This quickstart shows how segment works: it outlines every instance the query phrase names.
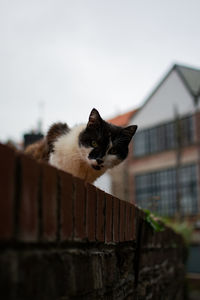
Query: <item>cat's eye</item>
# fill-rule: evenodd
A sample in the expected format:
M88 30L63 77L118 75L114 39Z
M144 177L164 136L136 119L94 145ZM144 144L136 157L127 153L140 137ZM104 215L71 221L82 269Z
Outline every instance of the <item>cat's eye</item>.
M117 153L116 149L112 148L109 150L109 154L114 155Z
M91 143L92 147L97 148L95 147L99 147L98 146L97 142L93 140Z

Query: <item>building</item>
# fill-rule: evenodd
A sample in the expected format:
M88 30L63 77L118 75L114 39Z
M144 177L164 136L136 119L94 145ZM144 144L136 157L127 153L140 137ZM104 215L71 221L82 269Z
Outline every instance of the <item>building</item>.
M191 216L198 215L200 211L199 188L200 135L199 128L198 108L197 101L199 99L200 87L200 70L178 65L174 65L153 91L144 104L132 118L130 122L138 125L139 129L134 138L132 153L130 153L128 170L130 190L129 201L135 203L144 208L152 210L163 216L173 216L178 213L185 216Z
M114 117L114 118L109 119L108 122L113 124L117 126L121 126L123 127L128 126L128 125L133 117L136 113L138 110L139 109L134 109L132 110L127 112Z
M29 145L34 143L42 139L45 136L40 132L36 132L32 131L32 132L24 134L24 148L25 148Z
M130 119L129 124L138 124L138 130L135 134L126 165L119 178L126 188L126 195L125 199L143 208L151 210L161 216L173 218L178 217L192 223L195 230L192 236L192 242L188 266L188 271L196 274L200 272L200 202L200 109L200 69L193 68L180 65L174 65L167 73L152 92L138 111ZM115 194L117 188L121 185L113 178L113 193Z

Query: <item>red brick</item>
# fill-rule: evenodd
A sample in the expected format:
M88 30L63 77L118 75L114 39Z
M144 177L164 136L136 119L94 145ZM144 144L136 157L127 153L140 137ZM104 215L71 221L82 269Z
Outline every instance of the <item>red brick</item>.
M125 241L129 241L130 239L130 207L129 203L125 203Z
M96 230L96 240L102 242L106 241L105 240L105 193L102 191L98 189L97 190L97 213Z
M87 184L87 195L86 214L86 226L87 236L90 242L91 241L95 241L96 221L96 216L97 198L97 194L96 187L90 184Z
M13 231L13 224L14 218L13 214L14 210L14 204L15 182L15 166L16 158L14 150L6 146L0 144L0 197L1 201L0 216L0 239L9 239L12 237Z
M125 217L125 202L121 200L120 201L120 222L119 237L119 241L122 242L125 240L125 227L126 223L125 220L126 222Z
M73 179L72 175L66 173L62 171L59 171L60 188L61 206L60 204L61 214L61 240L68 240L73 238Z
M46 164L43 164L42 167L42 231L43 229L42 237L46 240L51 241L56 240L57 232L57 170Z
M118 242L119 240L119 199L115 198L113 198L113 238L114 242Z
M130 240L135 240L136 236L135 238L135 206L131 204L130 205L130 233L129 231L130 235Z
M20 155L21 169L21 195L20 200L19 223L19 238L26 241L36 241L38 237L38 208L39 198L38 200L39 193L40 171L40 165L34 160L24 155Z
M141 221L140 212L141 210L136 206L135 205L134 215L135 215L134 219L135 229L136 240L140 239L139 238L140 230L140 225Z
M112 242L113 231L112 224L112 211L113 201L112 196L106 193L105 195L106 205L105 204L106 209L105 213L106 221L105 236L105 240L107 243Z
M85 221L86 213L86 192L85 188L84 181L78 178L74 178L74 238L77 239L77 238L82 240L82 239L86 238L86 219Z
M126 214L125 212L126 218L125 235L125 239L126 241L133 240L134 240L134 226L135 228L134 223L134 206L132 204L128 203L125 204L125 208Z

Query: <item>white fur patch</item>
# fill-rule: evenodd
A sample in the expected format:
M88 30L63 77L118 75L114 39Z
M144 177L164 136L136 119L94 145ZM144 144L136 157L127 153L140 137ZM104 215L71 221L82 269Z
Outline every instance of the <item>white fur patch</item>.
M60 169L70 173L87 181L92 183L108 169L120 163L120 161L116 155L112 155L108 154L108 152L112 146L111 141L107 151L106 155L102 158L103 162L101 166L101 170L96 170L92 167L99 166L96 159L88 159L89 154L93 148L91 147L87 148L79 145L79 140L78 142L79 135L84 129L87 125L80 125L71 129L71 131L61 136L55 141L54 146L54 152L51 153L49 160L50 164Z
M75 127L68 133L59 137L54 144L54 151L50 156L50 164L57 167L61 169L70 172L72 168L73 169L77 162L81 160L80 154L79 152L78 137L80 133L85 127L85 125L80 125Z

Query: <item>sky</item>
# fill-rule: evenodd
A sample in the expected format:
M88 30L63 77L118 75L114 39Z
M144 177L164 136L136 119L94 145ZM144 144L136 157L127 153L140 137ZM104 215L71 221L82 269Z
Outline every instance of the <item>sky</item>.
M44 133L52 123L59 121L66 122L70 126L80 123L87 122L90 111L94 107L98 109L102 117L106 119L135 108L142 104L167 71L176 63L200 68L200 20L199 16L200 0L170 0L166 1L154 0L20 0L0 0L0 141L6 141L10 139L20 142L24 133L38 128L38 120L42 118L42 128Z

